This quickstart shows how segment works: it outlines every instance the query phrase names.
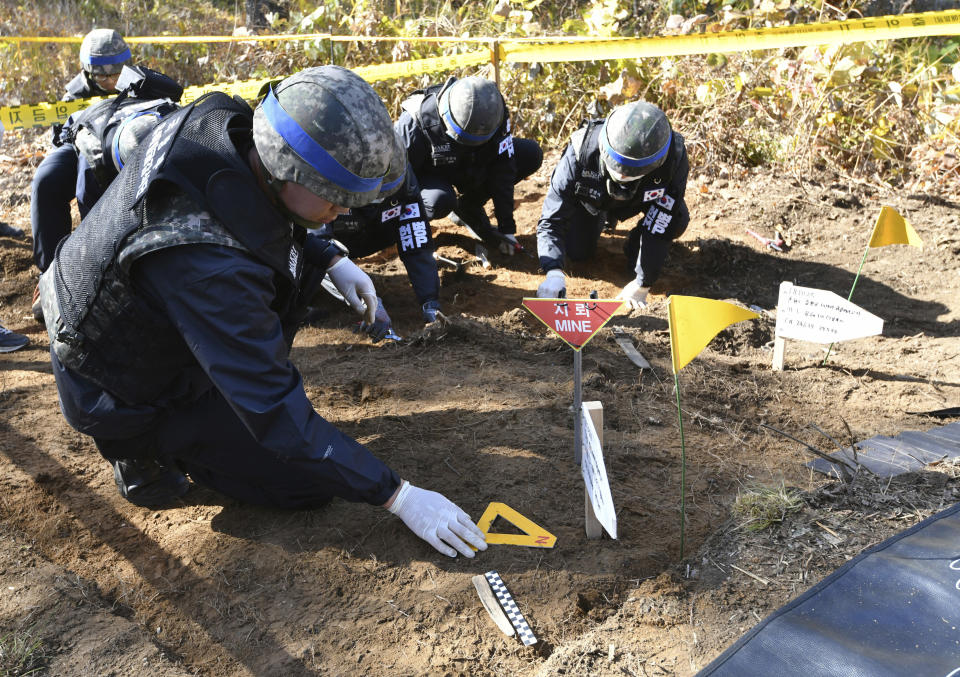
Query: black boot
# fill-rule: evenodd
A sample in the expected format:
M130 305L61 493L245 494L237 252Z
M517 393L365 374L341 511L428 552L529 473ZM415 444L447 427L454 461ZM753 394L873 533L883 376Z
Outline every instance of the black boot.
M190 483L186 476L173 465L166 465L155 459L120 459L113 462L115 480L121 495L131 503L144 507L158 507L169 503L182 496L188 491Z
M9 237L17 239L20 239L24 237L23 230L12 226L4 222L0 222L0 236L5 237Z

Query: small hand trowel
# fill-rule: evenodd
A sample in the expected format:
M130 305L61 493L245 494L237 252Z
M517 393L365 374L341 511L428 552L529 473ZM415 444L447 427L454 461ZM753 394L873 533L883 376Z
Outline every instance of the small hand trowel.
M484 575L480 574L472 577L472 581L475 588L486 611L497 626L505 635L510 636L515 635L515 630L505 614L489 584Z

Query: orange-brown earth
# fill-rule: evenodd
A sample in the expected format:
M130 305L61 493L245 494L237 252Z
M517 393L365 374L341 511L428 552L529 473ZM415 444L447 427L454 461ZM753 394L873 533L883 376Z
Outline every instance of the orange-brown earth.
M572 460L572 352L519 306L541 280L534 259L491 254L491 270L471 262L463 275L441 271L447 326L425 332L402 266L392 250L363 261L391 311L403 344L375 345L351 332L354 316L331 302L326 320L300 330L292 353L318 412L364 443L416 484L440 489L477 519L490 501L505 502L558 536L553 550L493 546L473 560L445 559L380 508L336 502L323 510L288 512L245 506L195 486L175 508L139 509L119 498L110 470L89 439L70 429L59 412L44 332L28 313L34 283L29 239L0 238L0 323L31 338L31 346L0 359L0 637L40 641L30 659L47 674L186 675L512 675L516 674L691 675L755 623L863 549L960 499L958 470L948 465L882 483L862 475L850 490L807 469L807 449L758 426L763 422L830 452L834 447L811 423L841 442L939 425L939 421L906 413L960 404L958 191L932 179L900 191L825 175L714 167L694 171L687 191L693 222L678 243L645 313L615 316L654 367L642 372L630 363L604 328L584 350L584 398L604 404L606 464L619 523L619 539L585 539L582 479ZM771 371L772 315L729 328L679 374L686 438L686 545L681 560L679 526L681 455L666 317L666 292L742 302L774 311L781 280L847 294L880 204L892 204L911 220L926 246L872 249L852 300L885 320L883 335L837 345L825 366L823 346L788 341L785 372ZM0 162L0 219L29 232L29 181L44 149L41 135L8 131ZM500 571L540 641L530 649L499 633L478 603L470 578L491 568ZM803 491L802 509L764 532L747 532L730 510L739 492L782 483ZM612 297L627 280L620 253L627 225L603 236L599 261L569 267L569 295ZM555 152L550 152L543 170L517 187L519 240L533 251L535 226ZM441 254L469 262L475 244L445 220L434 226ZM779 229L791 244L782 254L762 247L745 228L770 236Z

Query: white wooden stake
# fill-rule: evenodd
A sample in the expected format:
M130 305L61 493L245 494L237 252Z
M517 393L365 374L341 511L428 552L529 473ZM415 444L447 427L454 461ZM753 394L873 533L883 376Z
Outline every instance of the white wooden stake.
M584 491L585 519L585 530L588 539L598 539L602 536L603 528L594 511L586 485ZM598 401L583 402L583 410L588 413L596 431L602 449L603 443L603 414L602 403Z
M784 363L785 343L785 339L779 336L774 339L773 359L772 368L775 371L782 371Z

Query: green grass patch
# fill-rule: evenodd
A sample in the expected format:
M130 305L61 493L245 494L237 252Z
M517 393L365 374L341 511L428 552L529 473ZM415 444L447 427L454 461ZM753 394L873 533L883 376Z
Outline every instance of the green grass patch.
M0 637L0 677L23 677L29 675L39 675L45 670L48 660L42 641L35 633L35 628L31 627L8 632Z

